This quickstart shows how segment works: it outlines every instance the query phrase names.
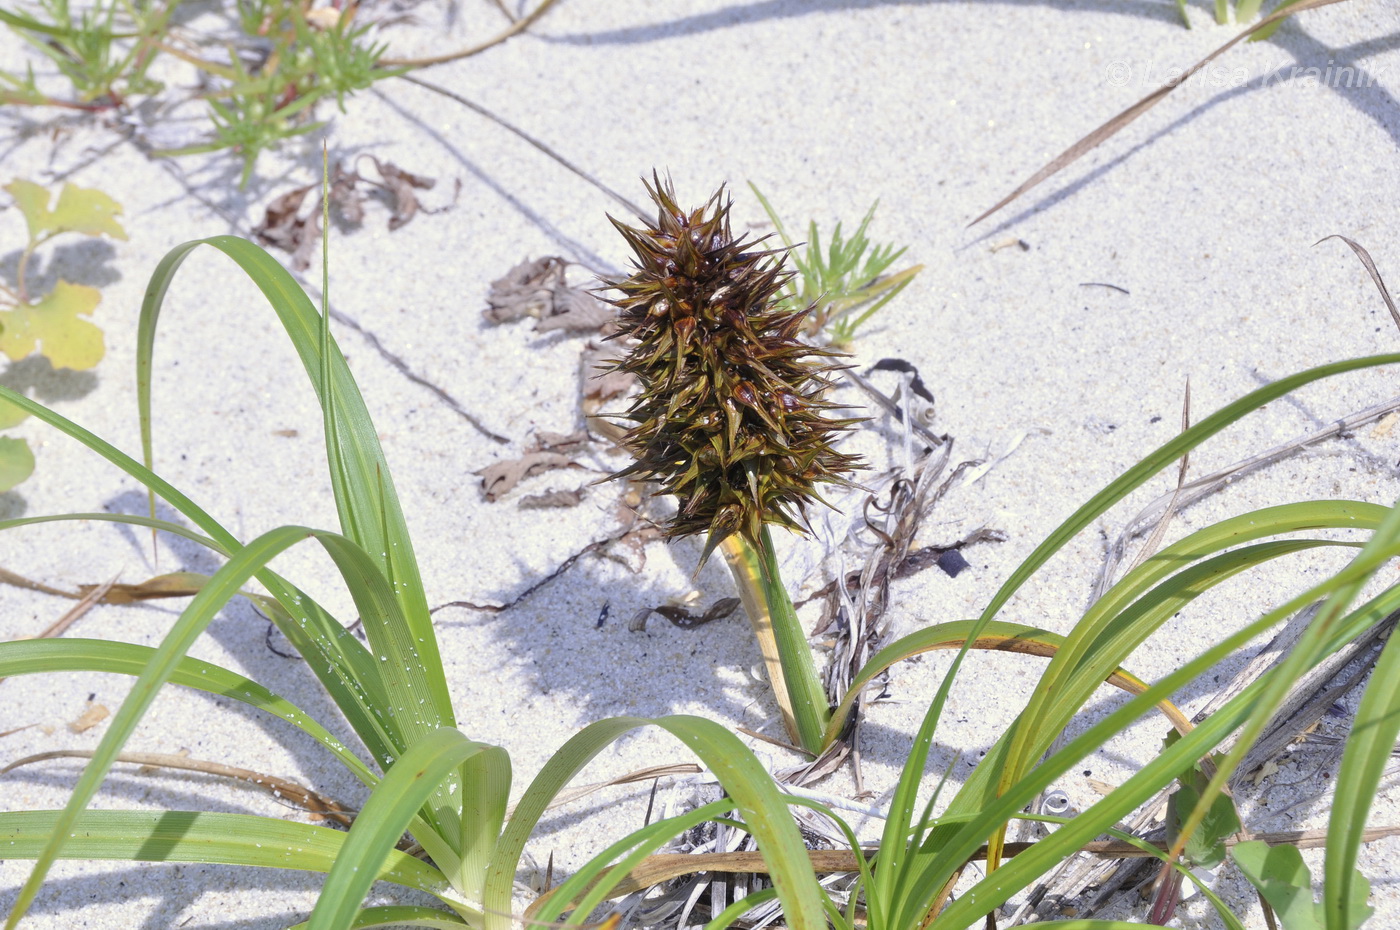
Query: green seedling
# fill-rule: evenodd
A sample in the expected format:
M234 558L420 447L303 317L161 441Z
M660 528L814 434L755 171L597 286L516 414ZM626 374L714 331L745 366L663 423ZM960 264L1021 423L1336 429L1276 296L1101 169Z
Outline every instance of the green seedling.
M221 81L224 87L206 96L213 130L212 141L158 153L173 156L228 150L240 155L245 163L239 185L246 185L260 155L286 140L320 129L324 124L311 121L310 114L317 102L332 97L343 113L346 98L380 80L403 73L405 69L385 68L376 64L388 46L365 43L370 26L353 26L345 16L322 28L312 27L300 7L289 3L266 3L244 9L241 18L244 28L254 27L254 34L273 40L273 47L266 60L254 72L235 56L230 65L219 65L187 55L182 58Z
M97 110L121 106L130 95L156 93L162 86L146 74L156 55L158 36L165 31L177 2L167 4L99 2L75 14L67 0L39 0L39 15L30 15L13 10L0 10L0 21L49 59L71 86L72 98L55 98L41 91L29 66L23 76L0 70L0 103L57 106L76 109Z
M165 53L192 65L215 85L214 90L198 92L207 102L212 138L207 142L166 150L161 155L181 155L228 150L243 157L242 185L247 183L259 155L286 140L320 128L309 116L316 102L332 97L342 109L347 96L406 70L377 65L388 46L367 41L370 25L356 25L333 9L313 22L299 0L271 0L239 4L233 15L245 37L270 46L264 59L254 65L245 64L236 52L225 62L190 53L168 39L169 18L179 0L161 4L100 0L77 16L70 10L68 0L43 0L37 15L0 10L0 20L51 60L70 86L72 94L60 98L41 90L30 65L21 73L0 69L0 103L96 110L124 106L132 95L153 95L167 90L146 75L156 57Z
M837 224L825 250L815 222L810 223L805 251L792 238L768 200L751 182L750 187L762 205L785 247L789 249L797 274L781 291L781 306L790 311L812 308L805 326L808 335L822 338L836 346L847 347L854 340L857 330L895 297L923 269L921 264L892 273L888 270L907 250L889 245L873 245L866 234L879 203L872 204L852 236L844 238L841 223Z
M102 359L105 349L102 331L89 320L102 297L96 288L59 279L52 290L37 298L30 293L27 280L30 262L38 249L58 236L69 233L127 239L118 218L122 207L102 191L65 184L52 210L49 191L36 183L17 179L5 187L26 219L28 238L18 260L14 289L0 285L0 349L13 363L39 351L55 368L90 369ZM35 460L25 440L8 437L0 439L0 494L11 489L31 475ZM28 414L16 406L0 401L0 429L14 426Z
M1240 0L1235 6L1235 22L1242 24L1250 23L1258 16L1263 5L1263 0ZM1230 23L1230 0L1214 0L1214 17L1217 24L1224 25ZM1191 27L1187 9L1187 0L1175 0L1178 11L1187 28ZM1266 39L1276 31L1278 24L1272 24L1251 37L1251 42ZM1271 12L1276 13L1300 1L1298 0L1283 0Z

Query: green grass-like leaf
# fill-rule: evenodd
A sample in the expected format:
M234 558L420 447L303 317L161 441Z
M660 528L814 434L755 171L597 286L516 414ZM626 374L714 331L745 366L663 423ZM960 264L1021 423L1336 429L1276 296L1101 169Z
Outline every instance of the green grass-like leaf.
M550 802L577 772L601 750L626 733L644 725L658 725L685 743L717 777L761 849L784 905L785 918L790 927L814 930L824 927L822 895L795 824L787 812L786 802L760 763L735 735L715 722L696 717L680 715L650 720L632 717L612 718L590 724L564 744L541 770L521 798L494 854L485 886L486 930L510 930L508 913L515 868L527 839ZM580 871L589 881L610 864L596 860Z
M504 756L504 750L472 741L453 728L444 727L415 742L389 770L366 802L330 872L309 923L309 930L336 930L350 926L381 866L404 831L450 771L475 755L486 753Z
M31 674L63 672L100 672L138 676L149 666L155 650L151 647L120 642L75 638L22 640L4 644L0 649L0 678ZM167 679L170 683L225 697L264 711L286 721L322 744L353 774L364 784L374 786L380 779L324 727L298 707L260 684L233 671L187 656L180 660Z
M321 872L331 872L349 835L333 829L247 814L176 811L87 811L70 821L59 811L0 812L0 842L5 844L7 858L40 858L44 853L56 829L66 830L65 858L169 862L191 862L293 869ZM391 848L371 869L369 879L388 881L436 895L452 896L441 873L425 862Z

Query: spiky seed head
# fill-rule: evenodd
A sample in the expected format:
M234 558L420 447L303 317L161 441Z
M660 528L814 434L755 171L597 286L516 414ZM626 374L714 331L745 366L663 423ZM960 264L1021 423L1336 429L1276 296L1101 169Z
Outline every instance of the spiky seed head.
M808 505L823 501L815 488L822 483L849 485L847 473L863 465L858 457L836 451L833 440L858 420L825 417L824 412L834 406L819 399L841 354L802 343L798 336L808 311L790 312L776 309L774 300L791 274L785 267L786 250L758 248L761 242L733 237L729 223L730 202L722 186L704 205L687 213L678 207L672 184L655 175L646 189L658 208L656 223L636 228L609 217L634 251L634 273L609 285L621 295L610 299L620 312L614 338L630 338L630 351L612 369L636 374L642 391L622 418L632 423L622 442L637 461L612 477L651 480L679 498L678 512L664 529L669 538L706 533L705 559L721 541L737 532L757 547L764 523L806 532Z

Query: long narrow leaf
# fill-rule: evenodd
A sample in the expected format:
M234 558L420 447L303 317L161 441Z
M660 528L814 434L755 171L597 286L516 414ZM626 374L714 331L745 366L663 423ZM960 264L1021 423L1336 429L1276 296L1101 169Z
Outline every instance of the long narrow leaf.
M371 670L373 661L361 643L311 598L273 572L264 568L255 576L274 596L283 609L268 613L294 647L308 659L308 665L378 759L390 754L389 746L381 741L372 708L384 706L388 701L378 693ZM193 501L148 468L89 431L39 403L0 384L0 398L10 402L87 446L147 487L206 532L222 551L233 552L241 548L239 541Z
M1134 636L1122 645L1118 658L1192 599L1222 581L1257 565L1265 558L1276 557L1326 543L1313 540L1286 540L1255 544L1201 561L1165 580L1122 613L1122 623ZM878 870L875 877L888 908L914 914L927 907L934 884L946 880L957 866L946 849L954 836L967 843L966 828L944 822L915 854L905 859L906 878L881 880ZM997 798L1011 791L1003 774L1009 770L1008 758L1018 736L1026 733L1015 726L996 741L946 810L944 818L958 818L997 806ZM1067 697L1044 712L1050 722L1027 733L1032 753L1042 754L1084 700L1116 667L1107 663L1088 671L1080 682L1070 681ZM891 803L892 814L910 804L918 781L910 776L910 786ZM991 837L989 853L998 850L997 841L1004 823L976 841ZM937 872L937 879L917 881L907 876L931 871ZM887 822L884 844L895 841ZM1017 784L1025 783L1025 773L1019 773ZM1104 676L1092 681L1094 673ZM1195 673L1205 673L1206 665Z
M986 913L1145 800L1174 778L1186 765L1206 754L1256 710L1262 691L1279 670L1271 670L1098 803L977 884L977 898L964 895L943 912L933 927L964 927ZM1262 633L1303 607L1376 570L1385 562L1379 553L1373 558L1355 561L1341 572L1292 598L1208 648L1195 659L1177 669L1063 747L965 825L952 842L945 846L920 884L924 895L929 895L977 847L986 831L1013 815L1035 795L1150 707L1151 703L1174 692ZM1355 611L1335 632L1322 653L1330 652L1400 606L1400 590L1393 587Z
M1366 824L1366 819L1400 732L1400 638L1392 635L1375 665L1348 737L1337 779L1329 820L1324 889L1324 914L1327 930L1353 930L1362 923L1362 914L1358 913L1358 897L1364 905L1365 892L1358 894L1356 861Z
M289 526L271 530L235 552L193 599L156 650L116 714L59 818L58 827L21 890L5 927L11 930L28 910L50 866L61 850L69 827L96 792L116 756L156 696L199 635L247 581L281 551L308 537L319 537L339 566L355 568L358 554L359 567L370 577L378 573L358 547L344 537L303 527ZM355 589L364 588L356 597L372 607L373 586L347 579Z
M485 889L486 930L508 930L511 889L515 871L526 841L550 802L577 772L602 749L627 732L645 725L659 726L683 741L716 776L737 808L769 864L788 925L801 930L824 928L822 893L811 870L804 845L781 794L760 763L735 735L715 722L689 716L673 716L654 719L619 717L595 722L573 736L551 757L521 798L492 858Z
M329 872L339 857L348 835L335 829L246 814L176 811L86 811L65 827L70 834L62 858L223 864ZM64 819L60 811L0 812L0 838L8 858L39 858L55 830ZM410 887L455 901L442 874L430 865L395 849L377 865L371 877Z
M410 746L389 770L367 800L330 872L309 922L309 930L348 930L383 862L394 850L395 844L407 826L448 774L468 759L480 753L504 753L501 749L472 741L455 729L443 727Z
M353 378L333 338L325 365L331 374L331 388L322 383L321 315L292 276L260 247L238 237L222 236L182 244L166 255L151 278L143 304L138 331L137 364L143 451L148 464L152 458L150 410L155 329L167 290L182 261L198 246L206 243L230 256L262 291L278 315L324 407L333 408L335 443L327 436L333 487L344 534L362 546L393 584L393 595L400 601L404 622L390 629L367 630L376 654L386 655L398 667L415 668L409 678L391 688L391 702L397 710L416 712L408 731L417 738L439 727L456 725L438 648L410 538L376 431ZM416 694L408 694L407 681L418 678Z
M1198 799L1195 807L1182 826L1172 852L1179 852L1202 822L1209 808L1225 789L1227 781L1242 762L1247 751L1259 737L1285 699L1292 682L1317 661L1317 654L1333 628L1341 623L1345 612L1382 561L1387 560L1400 548L1400 505L1392 509L1353 561L1353 566L1375 566L1364 572L1339 573L1338 578L1347 577L1332 589L1291 652L1284 659L1260 700L1261 710L1247 721L1236 744L1217 764L1215 773Z
M22 640L0 644L0 678L39 673L87 671L139 676L149 665L155 650L147 646L102 640L66 638ZM365 785L374 786L379 780L366 765L320 724L295 705L254 681L227 669L187 656L176 664L167 681L171 683L236 700L283 719L322 744Z

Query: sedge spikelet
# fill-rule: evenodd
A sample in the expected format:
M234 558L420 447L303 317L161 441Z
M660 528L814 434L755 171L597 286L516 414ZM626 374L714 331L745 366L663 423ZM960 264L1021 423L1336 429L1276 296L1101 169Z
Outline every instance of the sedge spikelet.
M673 188L654 174L647 190L658 209L656 223L637 229L610 218L634 251L634 274L610 284L621 295L610 300L619 310L616 337L632 339L630 351L613 369L635 374L642 391L622 418L632 423L622 442L637 461L616 475L654 481L679 499L679 511L664 529L669 538L707 533L702 563L719 543L736 532L758 548L764 523L806 532L806 510L812 502L825 503L815 489L822 483L849 485L846 473L862 465L858 458L835 450L833 440L859 420L828 418L823 412L834 406L819 399L841 354L805 344L798 337L808 311L789 312L774 308L778 293L792 274L785 269L786 250L761 249L758 242L732 236L729 222L730 202L722 186L704 205L687 213L678 207Z

